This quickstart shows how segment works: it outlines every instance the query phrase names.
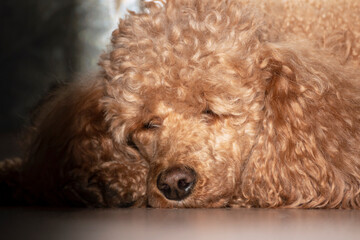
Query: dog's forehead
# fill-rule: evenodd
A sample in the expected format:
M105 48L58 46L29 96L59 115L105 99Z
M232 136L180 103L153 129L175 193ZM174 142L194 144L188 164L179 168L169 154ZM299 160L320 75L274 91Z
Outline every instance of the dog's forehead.
M120 21L119 28L113 32L113 50L108 57L113 64L109 70L104 63L105 69L112 79L116 75L129 73L131 77L140 73L147 80L143 84L153 85L166 83L172 85L176 85L176 81L182 81L206 78L217 66L236 61L240 58L245 59L251 50L256 46L259 33L257 26L253 26L252 18L248 12L243 13L238 10L236 19L228 18L234 9L242 9L235 1L230 4L219 4L215 1L196 1L197 5L190 1L184 1L184 5L180 0L178 5L171 4L164 9L160 8L150 9L147 14L132 14L127 18ZM201 17L197 17L196 12L201 10ZM224 75L223 71L216 74ZM200 4L205 6L196 6Z
M142 108L146 109L147 113L153 115L164 116L171 113L188 114L197 114L202 111L206 108L207 102L205 97L201 89L191 91L187 88L178 87L174 88L162 87L158 87L156 88L148 88L142 92L140 96L144 105Z
M245 102L244 98L254 98L256 90L248 79L255 79L252 72L248 71L254 60L251 54L258 44L258 26L253 26L252 17L247 13L237 12L238 18L234 19L228 17L234 8L240 8L234 0L231 6L224 4L218 4L213 0L209 6L199 0L198 4L204 4L204 13L201 9L201 18L194 17L194 13L198 11L198 6L192 4L185 6L170 7L165 11L158 9L153 9L147 14L133 14L120 22L119 27L113 34L113 51L104 57L103 65L108 79L115 83L115 88L121 85L120 97L126 101L137 99L139 109L152 109L148 112L155 112L180 111L184 109L191 109L198 112L209 106L218 113L239 112L238 103ZM204 16L208 16L208 22L204 25Z
M161 101L159 102L158 102L154 108L154 110L155 114L160 115L165 115L175 112L175 107L170 104L167 103L169 102Z

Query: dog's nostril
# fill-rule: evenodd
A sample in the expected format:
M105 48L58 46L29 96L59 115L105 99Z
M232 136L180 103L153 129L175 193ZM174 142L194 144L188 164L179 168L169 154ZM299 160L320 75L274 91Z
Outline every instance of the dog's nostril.
M181 189L185 189L188 184L185 179L180 179L178 182L178 188Z
M190 188L191 183L190 181L189 183L187 179L180 179L178 182L178 188L182 190L186 190L189 186Z
M167 199L179 201L184 199L191 194L196 182L196 175L195 171L190 168L183 166L173 167L168 169L159 175L157 181L157 187Z

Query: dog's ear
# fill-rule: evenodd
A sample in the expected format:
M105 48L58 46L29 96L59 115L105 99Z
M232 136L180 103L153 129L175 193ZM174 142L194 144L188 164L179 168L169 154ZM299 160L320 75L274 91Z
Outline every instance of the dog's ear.
M320 50L301 48L299 44L290 45L266 43L259 55L258 65L263 75L262 83L264 94L263 119L260 124L258 138L242 174L241 197L246 204L264 207L288 206L295 207L360 207L359 188L359 174L360 164L358 160L359 152L357 145L360 139L358 131L359 127L359 96L355 86L348 81L354 76L355 70L341 66L327 54Z
M106 109L102 100L105 94L105 88L103 79L96 79L67 85L55 90L39 109L34 119L32 137L25 163L22 177L24 186L32 195L50 204L65 203L78 204L92 206L128 206L132 204L140 204L139 202L145 195L145 188L147 172L147 164L133 148L128 144L126 133L119 133L116 140L109 128Z

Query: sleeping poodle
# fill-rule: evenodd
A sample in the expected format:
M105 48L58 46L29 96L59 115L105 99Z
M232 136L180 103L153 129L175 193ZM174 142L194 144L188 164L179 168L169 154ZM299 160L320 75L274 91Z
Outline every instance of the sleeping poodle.
M143 13L130 13L112 34L111 47L100 59L101 70L96 76L64 85L51 92L34 114L26 153L21 157L0 162L0 177L3 198L23 203L99 207L148 207L165 208L200 207L360 208L360 3L356 0L283 1L279 0L169 0L145 2Z

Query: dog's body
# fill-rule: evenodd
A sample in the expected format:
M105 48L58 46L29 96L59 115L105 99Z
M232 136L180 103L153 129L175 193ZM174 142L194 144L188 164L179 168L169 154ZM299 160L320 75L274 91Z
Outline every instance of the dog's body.
M164 6L146 2L148 13L133 14L121 21L112 38L112 49L101 57L102 71L93 79L70 84L55 91L35 115L30 144L24 160L14 159L0 163L0 180L18 190L11 196L33 202L41 202L49 204L70 204L101 207L149 206L154 207L281 207L316 208L360 208L360 59L360 3L356 1L259 1L169 0Z

